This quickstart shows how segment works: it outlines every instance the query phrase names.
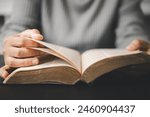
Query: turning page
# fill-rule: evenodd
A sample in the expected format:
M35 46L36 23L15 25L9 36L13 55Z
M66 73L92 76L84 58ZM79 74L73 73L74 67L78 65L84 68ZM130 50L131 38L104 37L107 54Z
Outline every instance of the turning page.
M40 44L45 46L46 47L48 48L31 48L34 49L39 50L55 56L59 58L64 60L73 66L80 72L81 72L81 56L79 52L75 50L67 48L52 44L41 41L33 40L34 41Z

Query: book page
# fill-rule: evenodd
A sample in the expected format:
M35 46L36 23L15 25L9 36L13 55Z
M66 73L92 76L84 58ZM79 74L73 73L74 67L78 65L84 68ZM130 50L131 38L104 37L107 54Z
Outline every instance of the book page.
M44 57L39 58L43 60L40 60L43 62L38 65L26 67L22 67L18 68L11 73L4 81L4 83L8 81L15 73L22 71L30 71L43 69L48 68L52 68L56 67L54 68L59 67L57 68L64 67L69 67L74 69L74 67L71 67L73 66L69 64L63 60L53 56L47 55Z
M132 54L143 53L140 51L129 51L125 49L92 49L94 50L89 50L83 53L82 56L82 73L89 67L93 64L99 61L104 59L113 57L118 56L123 56Z
M22 67L15 70L18 71L26 71L33 70L42 69L50 67L59 67L66 66L73 67L71 65L64 61L60 59L56 58L53 57L50 61L42 63L38 65L27 67Z
M45 46L46 47L48 48L32 48L35 49L46 52L47 53L51 54L55 56L64 60L75 67L80 73L81 69L81 56L79 52L75 50L67 48L52 44L41 41L33 40L34 41L40 44Z

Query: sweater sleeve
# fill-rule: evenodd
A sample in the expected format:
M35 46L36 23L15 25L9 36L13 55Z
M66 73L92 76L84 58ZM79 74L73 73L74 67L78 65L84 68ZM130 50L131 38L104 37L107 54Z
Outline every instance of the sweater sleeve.
M137 39L141 39L146 41L150 41L148 39L148 35L146 33L144 21L144 16L141 10L140 6L141 0L122 0L119 8L119 12L117 13L119 13L118 24L116 32L116 47L121 48L123 48L127 46L132 40Z
M10 16L5 23L0 32L0 53L2 53L2 49L3 41L6 36L9 36L23 31L27 29L37 28L38 30L40 27L40 22L41 6L41 0L14 0L12 13L11 14Z

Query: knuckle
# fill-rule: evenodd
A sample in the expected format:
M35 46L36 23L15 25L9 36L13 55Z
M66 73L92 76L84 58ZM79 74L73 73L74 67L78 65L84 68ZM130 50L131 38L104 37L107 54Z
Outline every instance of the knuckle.
M8 45L6 44L9 43L9 39L12 37L5 37L3 43L4 45Z
M2 45L2 53L5 54L6 53L8 49L5 48L8 48L8 38L5 38Z
M20 47L23 47L24 45L24 41L25 43L24 39L20 39L17 43L19 44L16 44Z
M2 49L2 54L4 55L8 55L10 51L10 46L8 46L4 45Z

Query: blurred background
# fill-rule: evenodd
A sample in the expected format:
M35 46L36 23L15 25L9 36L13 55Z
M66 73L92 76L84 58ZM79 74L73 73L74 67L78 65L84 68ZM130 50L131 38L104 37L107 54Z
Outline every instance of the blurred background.
M0 30L5 20L5 18L6 20L8 16L9 18L9 14L10 15L12 10L13 0L0 0Z
M12 10L13 0L0 0L0 30L2 26L7 19L10 15ZM0 55L0 68L4 63L4 61L2 55ZM1 77L0 80L1 82Z
M11 13L12 10L13 0L0 0L0 30L3 24L7 19ZM150 32L150 0L143 0L141 6L142 9L144 14L145 14L145 18L148 24L147 27L148 25L148 29Z
M0 0L0 30L2 26L7 19L10 15L12 13L12 9L13 3L14 0ZM143 12L145 16L146 23L147 25L146 24L147 28L147 31L150 32L150 0L142 0L141 7ZM150 38L150 33L148 33L149 35Z

